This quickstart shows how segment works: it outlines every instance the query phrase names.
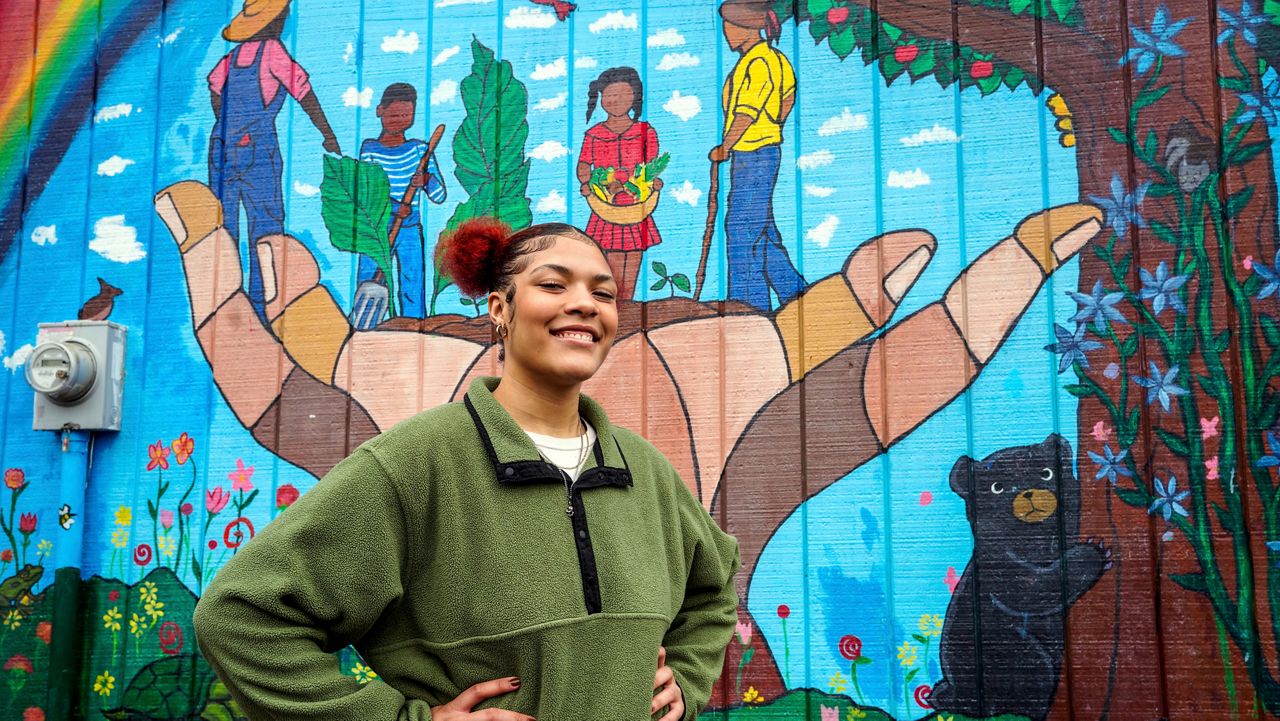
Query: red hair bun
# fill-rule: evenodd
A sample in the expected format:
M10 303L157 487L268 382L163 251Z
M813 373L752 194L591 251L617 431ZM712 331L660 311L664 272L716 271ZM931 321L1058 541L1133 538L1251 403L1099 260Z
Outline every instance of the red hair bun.
M485 217L468 219L442 238L436 249L437 264L453 281L465 296L476 298L486 295L491 289L509 245L510 227L501 221Z

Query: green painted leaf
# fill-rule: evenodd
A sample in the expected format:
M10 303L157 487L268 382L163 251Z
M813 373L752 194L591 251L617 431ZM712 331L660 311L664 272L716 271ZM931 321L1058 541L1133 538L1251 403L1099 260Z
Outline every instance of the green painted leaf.
M746 666L751 660L754 656L756 647L752 646L743 653L741 657L741 665Z
M668 270L666 264L660 261L655 260L651 262L651 268L657 275L665 277L668 275Z
M890 47L896 43L902 35L903 33L902 29L888 22L881 22L881 29L890 42L886 47Z
M908 66L907 71L913 79L917 79L926 75L934 70L937 65L935 50L932 44L927 44L922 46L918 55Z
M1004 76L1003 81L1004 85L1011 90L1016 89L1019 84L1025 80L1026 74L1020 68L1014 67L1010 67Z
M854 663L859 666L871 664L873 660L865 656L860 656L854 660Z
M1032 0L1010 0L1009 5L1009 10L1011 14L1017 15L1023 13L1031 4Z
M1280 347L1280 326L1274 317L1266 314L1259 314L1259 321L1263 331L1264 337L1268 345L1273 348Z
M674 286L686 293L691 292L691 285L689 277L682 273L678 273L671 277L671 280Z
M1235 217L1243 210L1250 200L1254 192L1254 186L1246 186L1246 187L1230 195L1227 200L1226 209L1228 217Z
M842 60L846 58L853 50L855 46L855 40L853 28L846 25L828 36L828 41L833 52Z
M912 638L918 642L922 644L927 643L927 639L923 636L917 633L918 634L912 634Z
M1150 220L1149 225L1158 238L1172 245L1180 245L1180 240L1176 232L1166 224L1158 220Z
M919 668L915 668L910 671L904 678L904 683L909 684L919 672L920 670Z
M1211 376L1203 375L1197 375L1196 379L1206 394L1215 398L1218 394L1218 384Z
M321 214L332 244L338 249L370 256L387 277L389 285L393 281L392 262L387 234L391 211L390 188L385 171L377 164L346 157L325 156L321 189Z
M1067 22L1070 15L1075 6L1075 0L1049 0L1049 4L1053 11L1060 21Z
M1214 502L1212 506L1218 518L1220 524L1229 531L1236 532L1243 530L1239 521L1234 515L1218 503Z
M1178 435L1164 429L1156 428L1156 433L1169 449L1179 456L1184 457L1188 455L1189 451L1186 439Z
M983 96L990 95L999 89L1002 83L1002 79L999 73L993 73L992 75L977 81L977 84L980 89Z
M1129 146L1129 138L1126 132L1117 128L1107 128L1107 132L1114 141L1122 145Z
M1136 333L1131 333L1126 339L1121 342L1120 349L1121 355L1124 357L1131 357L1136 353L1139 341L1139 335Z
M1227 328L1217 335L1213 340L1213 350L1218 353L1222 353L1226 351L1229 346L1231 335L1231 331Z
M1168 84L1152 90L1142 92L1134 99L1133 108L1135 112L1153 104L1161 99L1172 88L1172 84Z
M667 282L667 278L663 277L650 287L650 291L656 291L660 290L665 287Z
M1229 164L1244 164L1250 161L1260 153L1270 147L1270 143L1260 142L1238 147L1231 155L1228 160Z
M1186 589L1195 592L1207 594L1208 588L1206 580L1203 574L1199 573L1188 573L1184 574L1170 574L1169 579Z
M1094 395L1094 392L1092 386L1085 384L1067 384L1063 387L1068 393L1076 397L1082 398Z

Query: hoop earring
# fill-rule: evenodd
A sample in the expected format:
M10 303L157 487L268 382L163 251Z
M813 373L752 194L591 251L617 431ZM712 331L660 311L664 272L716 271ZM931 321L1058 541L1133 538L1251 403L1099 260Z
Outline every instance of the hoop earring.
M500 323L496 325L496 333L499 338L505 339L509 332L507 325L504 323Z

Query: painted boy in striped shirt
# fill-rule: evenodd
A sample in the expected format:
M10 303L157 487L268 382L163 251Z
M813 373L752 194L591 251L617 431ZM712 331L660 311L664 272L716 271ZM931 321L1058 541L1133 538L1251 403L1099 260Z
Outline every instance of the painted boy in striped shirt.
M408 204L400 203L409 185L424 193L431 202L441 204L446 198L446 188L434 154L428 162L426 177L417 173L417 169L427 150L427 143L418 139L406 139L405 133L415 122L417 92L411 84L394 82L385 89L377 109L377 116L382 120L382 133L377 139L365 139L360 150L360 160L377 163L385 170L390 184L390 194L396 215L404 219L393 248L398 270L397 296L399 316L424 318L426 314L424 240L418 195ZM378 268L372 258L362 255L359 260L357 283L371 279Z

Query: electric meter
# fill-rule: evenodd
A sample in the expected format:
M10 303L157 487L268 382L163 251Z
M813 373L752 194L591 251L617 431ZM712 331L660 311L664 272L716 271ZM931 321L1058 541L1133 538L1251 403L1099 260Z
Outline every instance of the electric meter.
M40 323L34 351L27 358L24 376L34 392L33 430L120 430L125 353L125 327L110 321L67 321L59 323Z
M69 339L62 342L45 342L34 349L27 361L25 372L27 381L36 392L43 394L57 404L71 404L83 398L93 387L97 372L97 367L92 349L80 340Z

